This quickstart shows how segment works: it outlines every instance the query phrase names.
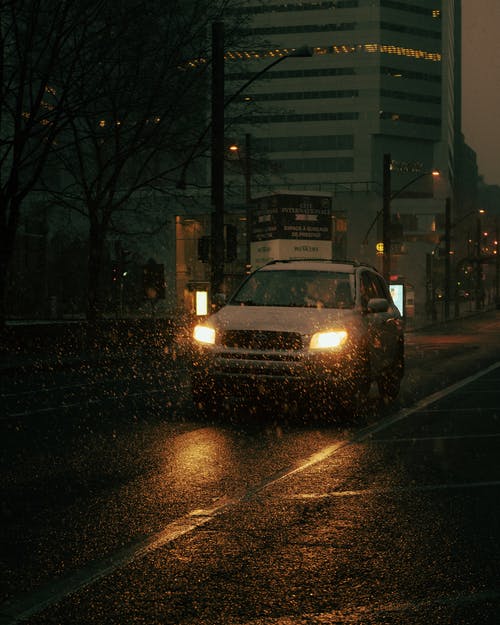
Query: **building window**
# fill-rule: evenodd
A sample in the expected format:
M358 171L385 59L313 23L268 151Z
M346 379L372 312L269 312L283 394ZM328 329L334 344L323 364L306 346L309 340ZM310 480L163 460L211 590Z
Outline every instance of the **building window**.
M250 7L242 9L228 10L229 14L243 13L256 15L266 13L289 12L307 11L332 9L355 8L359 6L359 0L331 0L329 1L318 1L313 3L307 2L292 2L282 3L278 5L274 5Z
M437 62L441 62L441 55L440 53L388 44L370 43L353 43L314 48L314 55L338 54L369 53L380 53L407 57ZM273 59L289 54L290 49L259 50L255 49L253 50L238 50L226 52L225 59L229 61L232 60L258 60Z
M441 76L436 74L431 74L420 72L411 71L406 69L385 66L381 66L380 71L381 75L389 76L395 78L399 78L406 79L427 81L432 82L441 83Z
M332 90L330 91L285 92L277 93L263 93L241 96L241 101L255 101L298 100L321 99L354 98L359 96L359 90Z
M415 115L403 114L395 112L385 111L380 111L380 120L389 120L417 124L429 125L438 126L442 123L440 118L436 118L420 116Z
M396 0L380 0L380 6L413 13L435 17L436 17L435 13L439 13L439 10L434 10L424 7L409 3Z
M349 23L325 24L311 24L286 26L264 27L244 29L242 31L242 36L282 35L287 34L321 32L348 31L356 29L356 22L351 22Z
M438 96L420 94L398 91L382 89L381 92L381 96L394 99L399 99L422 103L429 103L439 105L441 104L441 98Z
M418 28L416 27L382 21L380 23L380 28L383 30L388 30L408 34L425 37L436 39L441 39L441 32L433 30Z
M265 115L245 116L237 119L240 124L252 123L256 124L273 123L307 122L327 121L348 120L359 120L359 112L340 112L338 113L301 114L287 114Z
M354 145L354 137L350 134L342 134L344 135L316 136L312 136L257 138L252 139L257 150L265 152L307 151L328 150L342 150L353 149Z
M352 172L354 168L354 159L346 157L332 158L298 159L291 159L275 160L280 173L325 173Z
M355 69L351 67L344 67L340 68L305 69L295 70L274 70L268 74L266 74L266 80L273 79L300 78L304 77L304 78L328 76L332 76L355 75ZM227 81L246 81L254 77L255 73L249 72L242 72L240 73L230 73L226 74L225 79Z

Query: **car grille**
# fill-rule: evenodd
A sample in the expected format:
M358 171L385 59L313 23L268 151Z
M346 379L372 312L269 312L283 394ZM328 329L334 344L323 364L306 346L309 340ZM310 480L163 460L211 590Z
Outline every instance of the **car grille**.
M302 337L299 333L264 331L252 331L243 330L239 331L228 331L223 334L221 338L221 344L226 347L248 349L267 351L278 350L282 351L301 350L303 346Z

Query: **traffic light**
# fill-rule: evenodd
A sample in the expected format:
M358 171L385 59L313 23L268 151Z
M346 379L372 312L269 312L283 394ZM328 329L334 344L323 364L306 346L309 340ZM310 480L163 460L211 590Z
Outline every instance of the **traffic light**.
M231 262L237 259L237 227L231 224L227 224L225 227L225 258L227 262Z
M198 246L197 250L198 254L198 260L203 262L207 262L210 260L210 256L211 236L203 236L198 239Z

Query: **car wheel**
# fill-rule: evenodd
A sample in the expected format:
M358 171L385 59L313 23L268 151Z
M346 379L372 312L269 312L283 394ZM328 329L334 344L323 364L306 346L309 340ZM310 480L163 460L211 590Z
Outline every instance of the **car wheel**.
M378 383L379 393L381 398L384 403L389 403L395 400L399 393L401 380L394 372L390 372L379 378Z
M368 357L363 357L360 362L357 373L353 377L338 393L338 400L344 416L351 420L358 419L365 414L372 380L371 378Z
M401 345L400 355L389 371L386 371L378 380L378 386L380 397L384 403L389 403L395 400L399 393L401 382L404 372L404 364L403 349Z

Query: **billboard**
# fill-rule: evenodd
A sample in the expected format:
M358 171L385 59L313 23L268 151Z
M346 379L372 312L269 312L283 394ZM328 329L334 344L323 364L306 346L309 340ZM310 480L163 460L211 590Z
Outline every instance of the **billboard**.
M277 194L258 199L252 211L251 228L251 241L255 242L275 239L326 240L332 241L332 221L331 216L332 204L331 195Z

